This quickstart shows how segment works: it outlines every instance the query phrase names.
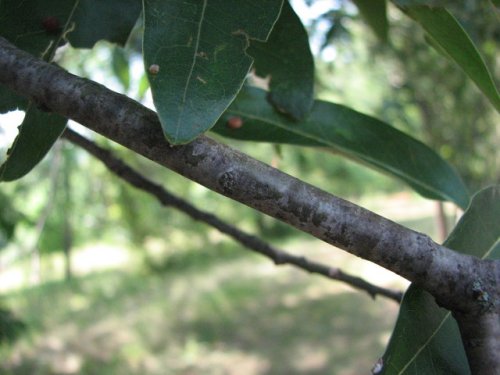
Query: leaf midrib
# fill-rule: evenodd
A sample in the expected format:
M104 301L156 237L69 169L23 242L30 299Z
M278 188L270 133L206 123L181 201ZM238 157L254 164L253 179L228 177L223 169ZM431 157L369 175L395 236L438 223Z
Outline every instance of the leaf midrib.
M430 342L437 334L446 321L446 320L450 318L451 312L447 312L443 319L441 323L434 331L432 335L430 335L428 339L423 343L421 347L402 369L397 373L400 375L414 362L423 350L428 346ZM500 242L500 238L498 238L493 244L480 258L482 259L486 259Z
M203 22L205 17L205 13L208 1L209 0L203 0L203 4L199 22L198 21L198 26L194 50L192 61L184 89L182 99L180 110L177 120L176 127L175 140L179 139L178 138L178 134L180 129L180 123L185 107L187 92L189 87L196 62L199 47L201 36L201 31Z

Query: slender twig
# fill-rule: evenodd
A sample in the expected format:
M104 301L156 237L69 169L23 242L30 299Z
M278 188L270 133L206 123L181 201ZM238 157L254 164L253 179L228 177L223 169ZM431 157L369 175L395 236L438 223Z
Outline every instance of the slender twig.
M115 156L109 151L70 129L66 129L63 137L82 148L98 159L113 173L133 186L157 198L162 205L176 208L195 220L201 221L217 229L221 232L231 237L246 248L269 258L277 265L287 264L295 266L311 273L319 274L328 278L346 283L353 287L364 291L374 298L379 294L398 302L402 300L402 292L381 287L371 284L363 279L349 274L336 267L330 267L320 263L312 261L302 256L297 256L276 248L257 237L244 232L236 227L225 222L213 214L198 209L186 201L176 196L161 186L153 182Z

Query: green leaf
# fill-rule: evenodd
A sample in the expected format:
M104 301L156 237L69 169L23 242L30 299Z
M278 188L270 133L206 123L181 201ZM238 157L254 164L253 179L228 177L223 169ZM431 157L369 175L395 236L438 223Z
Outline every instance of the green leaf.
M80 0L72 21L75 23L75 29L68 34L68 39L73 46L79 48L92 48L97 41L104 40L121 45L125 44L131 31L138 19L142 8L142 0Z
M424 196L432 199L449 200L464 208L468 205L469 197L461 180L452 168L432 150L422 143L390 126L372 117L365 115L343 106L328 102L316 101L308 118L300 123L293 122L275 112L265 99L267 92L254 88L245 87L213 130L219 134L236 139L320 147L342 153L347 156L403 180ZM236 129L231 128L232 117L241 117L244 125Z
M280 15L267 42L251 41L250 46L247 52L255 59L254 66L256 70L256 74L262 77L269 77L270 91L268 99L278 111L288 115L293 119L298 120L303 119L309 112L312 106L314 98L314 60L310 49L308 35L302 23L288 2L285 1Z
M232 1L220 0L186 0L181 2L176 0L144 0L144 11L145 25L143 45L143 52L154 101L166 138L173 144L187 143L212 127L240 90L253 61L246 51L252 39L266 41L279 15L283 0Z
M130 55L125 52L123 48L115 47L112 53L112 68L115 75L123 87L127 91L130 87L130 70L129 63Z
M384 42L388 41L388 32L389 26L387 18L387 7L386 0L353 0L360 12L362 16L375 33L380 40Z
M439 307L430 294L412 285L406 293L402 303L397 323L389 344L383 359L384 367L382 374L388 375L397 374L425 374L435 375L462 374L466 375L470 374L466 357L457 325L450 312ZM500 259L500 191L500 184L483 190L473 197L471 204L445 243L446 247L481 258Z
M51 0L25 0L23 1L11 0L0 1L0 35L4 37L13 43L18 47L27 51L37 56L42 57L42 53L46 51L48 47L54 43L60 43L63 31L77 3L77 0L70 1L66 0L53 1Z
M0 114L8 112L17 109L22 109L26 107L27 103L26 99L19 96L8 89L2 85L0 85Z
M65 0L0 0L0 34L21 48L48 61L52 60L56 47L64 43L64 36L68 37L74 45L81 47L91 47L99 38L123 44L126 40L139 15L141 8L141 0L75 0L71 1ZM0 181L9 181L17 179L29 172L45 155L64 129L67 120L58 116L40 112L30 104L18 136L5 163L0 168ZM0 113L17 108L25 108L27 102L0 86Z
M73 46L89 48L93 46L95 42L102 39L121 44L125 43L131 30L138 18L141 10L141 0L5 0L0 2L0 34L21 48L39 56L52 43L58 41L62 42L62 34L67 30L67 37Z
M8 153L8 158L0 167L0 181L12 181L21 178L34 168L43 158L50 149L53 144L62 133L67 123L67 119L56 114L39 111L31 103L26 110L26 114L17 137Z
M50 46L54 46L55 43L60 43L64 25L67 21L76 1L65 1L60 4L56 1L42 1L30 0L22 1L10 0L0 1L0 36L4 37L13 43L18 47L40 57L44 57L46 60L50 57L48 51ZM4 87L0 86L0 113L3 113L20 108L25 108L28 104L27 100L18 96Z
M450 12L444 8L439 7L417 6L403 6L406 2L396 0L395 3L401 6L402 10L422 26L427 33L428 37L432 40L431 46L440 46L439 52L445 52L450 59L459 65L462 70L474 81L477 86L489 100L498 111L500 111L500 94L485 63L473 42L469 36L460 24Z
M99 38L123 44L126 40L139 15L141 8L141 0L117 0L113 1L95 0L5 0L0 2L0 34L18 47L44 59L49 62L55 49L55 44L60 45L64 43L63 34L69 29L67 36L76 47L91 47ZM28 102L0 86L0 114L18 108L24 108Z

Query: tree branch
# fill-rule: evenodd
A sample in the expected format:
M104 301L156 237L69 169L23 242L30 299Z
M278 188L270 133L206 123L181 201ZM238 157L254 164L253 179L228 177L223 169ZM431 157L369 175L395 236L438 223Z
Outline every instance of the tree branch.
M390 270L410 280L432 294L440 305L452 311L459 324L473 373L478 374L496 374L500 369L500 355L497 350L500 318L500 269L499 262L484 260L458 253L437 244L427 236L413 231L362 208L318 189L205 136L201 136L187 145L173 147L165 141L157 115L129 98L111 91L96 83L73 75L54 65L48 64L18 49L0 36L0 83L44 108L72 119L114 141L172 170L217 192L285 222L320 239ZM489 357L488 368L481 365L480 350L485 350ZM481 329L474 331L472 322L479 319ZM478 280L486 280L479 293L476 286ZM487 296L490 302L486 304L478 296Z
M469 362L473 374L488 375L498 375L500 367L500 326L498 310L498 306L486 313L481 315L454 313L453 316L457 320L464 346Z
M221 232L231 237L246 248L270 258L277 265L290 264L309 272L319 274L333 280L343 281L353 287L364 291L374 298L379 294L400 303L402 296L401 292L376 286L358 277L350 275L335 267L330 267L323 264L311 261L304 257L294 255L273 247L259 238L244 232L232 225L228 224L212 214L200 210L184 200L174 195L161 186L148 179L108 151L70 129L66 129L63 137L82 148L98 159L113 173L133 186L155 197L164 206L175 207L195 220L201 221L217 229Z
M173 147L166 142L156 113L125 96L116 93L96 83L73 75L54 65L48 64L18 49L4 39L0 37L0 82L19 94L29 98L39 105L76 121L114 141L215 191L292 225L301 230L351 253L376 263L414 282L431 293L443 307L464 312L474 309L477 303L472 285L477 276L494 272L491 264L473 257L460 254L435 243L426 235L413 231L351 203L318 189L205 136L201 136L187 145ZM487 285L489 295L495 295L494 285Z

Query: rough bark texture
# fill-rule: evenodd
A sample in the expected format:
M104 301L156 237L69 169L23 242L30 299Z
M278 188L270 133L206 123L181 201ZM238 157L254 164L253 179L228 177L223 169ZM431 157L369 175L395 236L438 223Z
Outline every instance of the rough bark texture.
M497 283L499 273L491 263L457 253L435 243L427 236L408 229L351 203L329 194L253 159L205 136L201 136L190 144L172 147L165 141L156 114L130 99L93 82L72 75L56 66L45 63L16 48L0 37L0 82L16 92L29 98L41 106L72 119L116 142L213 190L290 224L327 242L391 270L416 283L434 295L442 306L470 317L480 318L485 313L478 310L477 292L475 286L479 274L492 282L484 284L482 292L498 301ZM492 357L492 368L500 370L500 353ZM487 311L497 317L498 326L499 306L492 305Z
M471 370L473 374L490 375L499 375L500 339L500 326L498 310L477 316L470 314L453 314L458 323Z

